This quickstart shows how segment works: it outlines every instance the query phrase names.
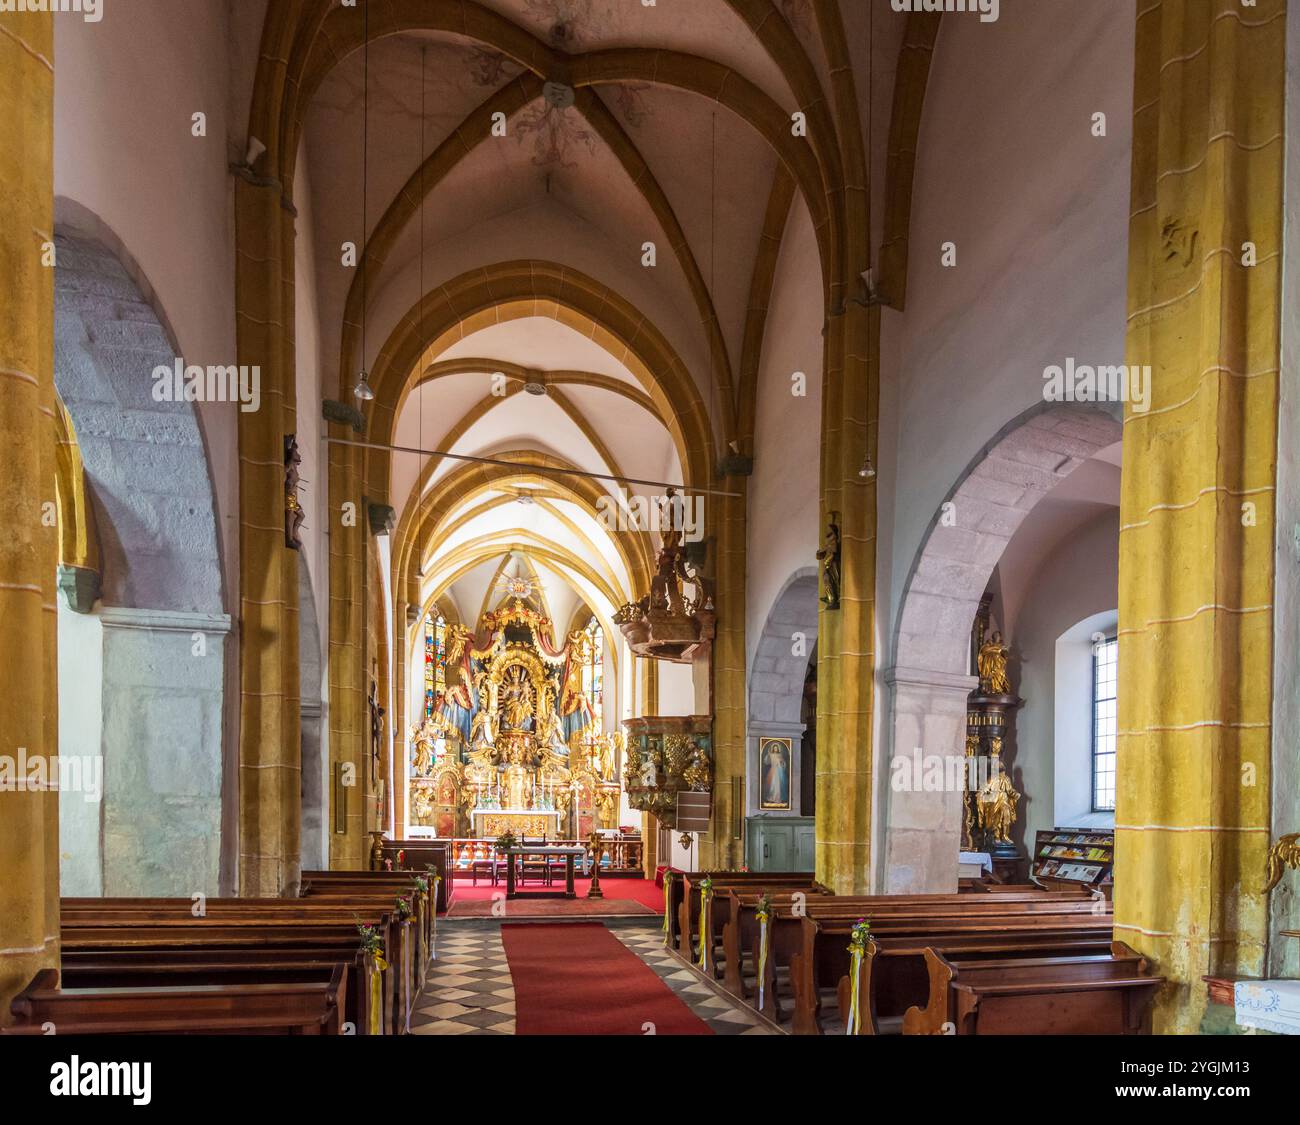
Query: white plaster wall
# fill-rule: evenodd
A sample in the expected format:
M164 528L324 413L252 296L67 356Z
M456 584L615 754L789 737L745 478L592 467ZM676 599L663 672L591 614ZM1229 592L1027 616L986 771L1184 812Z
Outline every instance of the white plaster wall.
M656 714L663 716L685 716L706 713L706 710L697 710L697 693L694 678L694 666L690 665L660 661L658 667L658 706Z
M1057 639L1083 619L1116 609L1118 598L1118 510L1102 515L1069 536L1053 550L1031 580L1014 629L1007 639L1020 670L1016 690L1024 702L1015 717L1015 752L1012 761L1013 779L1022 796L1017 824L1024 829L1023 842L1032 847L1035 833L1058 824L1055 794L1057 770L1057 695L1065 685L1058 681ZM1085 752L1091 751L1091 662L1084 659L1083 681L1065 695L1077 706L1072 710L1076 724L1082 720ZM1090 653L1087 636L1081 641L1085 657ZM1077 677L1078 667L1072 662L1073 675Z
M883 355L888 393L882 393L882 428L896 431L896 471L879 479L881 513L880 554L891 561L882 567L881 608L887 611L891 644L901 596L926 529L937 509L980 449L1007 423L1042 400L1042 369L1069 356L1091 363L1123 363L1133 47L1133 10L1121 3L1062 5L1005 0L996 24L958 16L944 19L936 48L922 122L912 208L907 309L903 316L886 311ZM1091 114L1106 112L1109 136L1100 140L1090 134ZM949 269L940 265L941 244L951 241L957 246L957 266ZM892 649L879 663L893 664Z
M758 379L752 475L748 491L746 640L747 668L751 665L768 614L785 585L799 569L815 565L815 553L819 546L820 442L823 352L823 303L817 247L806 206L797 195L781 249L770 302ZM792 375L797 371L806 374L806 395L792 395Z

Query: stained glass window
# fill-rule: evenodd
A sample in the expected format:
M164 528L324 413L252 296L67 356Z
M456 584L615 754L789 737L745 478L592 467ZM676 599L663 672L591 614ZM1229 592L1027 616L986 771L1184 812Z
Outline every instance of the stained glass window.
M424 676L425 696L425 718L433 716L436 706L437 700L446 687L445 665L446 643L446 622L441 614L428 614L425 623L425 672Z
M603 728L603 685L604 639L603 631L596 618L592 617L586 629L588 640L588 661L584 669L583 684L584 692L592 708L594 719L594 732L599 733Z

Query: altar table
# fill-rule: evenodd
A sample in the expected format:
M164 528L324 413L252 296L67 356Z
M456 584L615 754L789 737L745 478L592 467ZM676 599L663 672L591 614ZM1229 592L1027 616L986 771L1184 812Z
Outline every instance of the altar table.
M536 845L499 849L499 853L507 856L507 900L530 897L546 897L558 893L563 897L571 899L576 897L574 877L575 861L586 854L586 849L579 846L556 846ZM522 857L538 857L564 857L566 862L566 884L564 892L538 891L525 892L516 889L516 859Z

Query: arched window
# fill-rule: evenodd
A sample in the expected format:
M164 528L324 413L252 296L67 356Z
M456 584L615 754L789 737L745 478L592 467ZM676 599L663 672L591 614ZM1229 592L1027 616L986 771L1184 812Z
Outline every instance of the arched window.
M1117 671L1118 643L1116 637L1109 637L1097 643L1094 648L1093 675L1093 812L1113 811L1115 807L1115 775L1117 728Z
M598 733L603 730L603 690L604 634L602 628L593 615L586 628L588 657L583 676L583 690L592 708L594 719L594 732Z

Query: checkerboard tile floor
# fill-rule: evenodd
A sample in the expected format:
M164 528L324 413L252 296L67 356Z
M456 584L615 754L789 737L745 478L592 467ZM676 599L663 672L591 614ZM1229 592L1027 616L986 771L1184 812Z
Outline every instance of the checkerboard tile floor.
M431 964L426 989L412 1017L411 1028L415 1035L510 1035L515 1033L514 990L498 924L439 919L435 961ZM664 948L658 923L609 926L615 937L644 962L718 1035L773 1034L772 1029L720 989L715 988Z

